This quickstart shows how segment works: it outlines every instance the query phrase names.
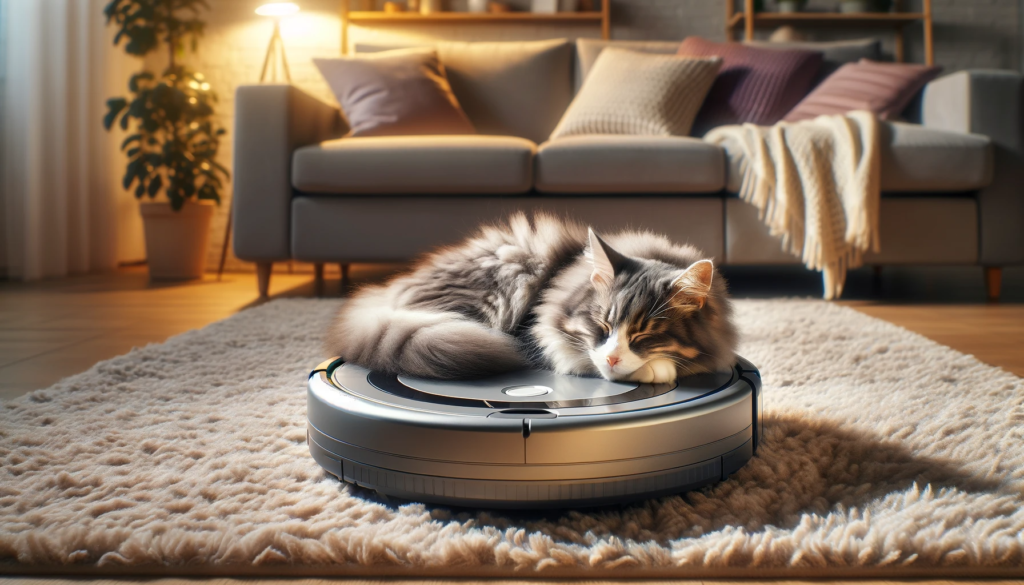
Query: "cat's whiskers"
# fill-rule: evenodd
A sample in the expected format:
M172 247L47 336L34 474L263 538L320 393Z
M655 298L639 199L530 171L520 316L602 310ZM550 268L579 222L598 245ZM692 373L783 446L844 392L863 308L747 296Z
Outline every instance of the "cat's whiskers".
M666 359L673 362L677 366L684 369L689 374L695 374L696 372L688 366L693 362L689 362L683 358L677 356L665 354L666 355L657 356L662 359Z
M557 331L568 338L567 342L572 346L581 351L585 354L589 353L590 349L586 342L581 339L566 332L561 330Z
M673 296L663 301L656 307L652 310L648 311L646 315L648 319L652 319L657 317L662 314L670 308L668 305L675 297L675 293Z

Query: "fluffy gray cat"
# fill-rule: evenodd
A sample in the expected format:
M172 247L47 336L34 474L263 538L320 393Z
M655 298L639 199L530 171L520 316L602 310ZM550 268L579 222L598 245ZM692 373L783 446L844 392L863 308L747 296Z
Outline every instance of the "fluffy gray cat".
M694 247L673 244L665 238L648 233L627 231L608 237L608 243L584 226L551 216L515 214L504 224L484 227L465 242L431 253L408 272L383 285L363 287L344 305L327 335L327 349L348 361L374 370L440 379L476 378L524 368L543 368L562 373L650 383L670 382L683 375L727 369L734 364L737 337L724 281Z

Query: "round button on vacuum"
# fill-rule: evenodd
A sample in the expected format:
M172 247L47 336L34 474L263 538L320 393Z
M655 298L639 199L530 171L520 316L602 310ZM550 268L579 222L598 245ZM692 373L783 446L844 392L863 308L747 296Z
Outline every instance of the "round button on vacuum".
M519 385L517 386L512 386L502 389L502 393L515 397L532 397L545 395L553 392L553 389L549 387L541 385Z

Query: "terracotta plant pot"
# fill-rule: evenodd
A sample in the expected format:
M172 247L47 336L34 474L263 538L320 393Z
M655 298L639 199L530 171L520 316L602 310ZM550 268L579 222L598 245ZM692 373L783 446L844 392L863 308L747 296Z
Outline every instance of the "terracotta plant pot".
M181 280L201 278L204 273L211 221L215 210L213 202L189 202L178 211L174 211L169 203L143 202L140 206L144 224L146 250L150 280Z

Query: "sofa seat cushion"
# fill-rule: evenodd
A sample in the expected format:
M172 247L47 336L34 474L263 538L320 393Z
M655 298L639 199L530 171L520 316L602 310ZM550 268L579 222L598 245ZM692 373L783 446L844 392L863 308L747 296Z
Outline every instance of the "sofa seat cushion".
M882 122L881 127L881 188L884 193L962 193L974 191L988 186L992 182L993 156L989 138L981 135L950 132L902 122ZM727 156L728 174L726 189L733 193L738 191L742 181L737 160Z
M889 192L954 192L971 191L986 187L993 181L993 156L990 139L983 135L960 133L933 129L915 124L893 122L883 124L881 135L882 145L882 190Z
M353 194L508 194L525 193L531 189L536 145L528 140L514 136L423 136L344 138L296 149L293 159L292 179L295 189L308 193Z
M544 143L538 148L535 185L538 191L552 193L707 193L721 191L725 177L725 159L723 150L718 146L690 137L669 137L614 135L585 135L568 137Z

